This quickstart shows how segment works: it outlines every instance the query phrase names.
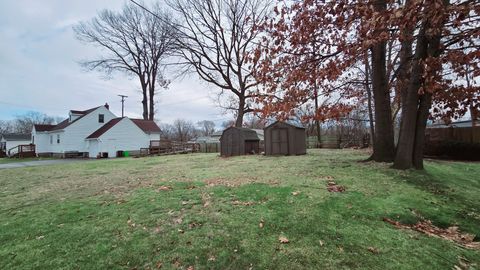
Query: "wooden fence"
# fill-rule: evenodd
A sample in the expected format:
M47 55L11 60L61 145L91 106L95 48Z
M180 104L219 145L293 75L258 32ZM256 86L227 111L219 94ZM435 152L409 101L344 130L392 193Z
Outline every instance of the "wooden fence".
M480 125L475 127L459 127L437 128L427 128L426 133L426 141L429 142L454 141L460 142L475 143L480 143Z
M205 153L216 153L220 152L220 142L200 142L196 144L199 146L198 152Z
M307 148L320 148L337 149L351 147L368 147L370 143L370 139L367 133L363 138L344 138L332 135L325 135L321 136L321 142L319 143L316 136L311 136L307 138Z
M190 153L194 153L199 151L199 146L195 143L181 142L165 140L155 140L150 142L150 148L143 148L139 151L141 156L152 155L166 155L173 154Z

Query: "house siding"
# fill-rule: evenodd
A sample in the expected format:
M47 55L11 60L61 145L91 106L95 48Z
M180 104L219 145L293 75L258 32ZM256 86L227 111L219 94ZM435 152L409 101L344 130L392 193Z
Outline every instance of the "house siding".
M138 151L142 148L148 148L152 138L158 140L160 136L159 134L147 134L140 129L137 125L127 118L124 118L114 126L103 134L97 139L89 140L89 157L96 157L99 152L107 152L109 157L116 157L117 151Z
M37 148L37 153L51 153L62 154L69 151L80 152L88 152L87 142L86 142L85 138L109 121L117 117L104 106L101 106L70 125L63 130L59 130L42 133L34 132ZM104 123L98 123L98 114L104 114ZM57 143L57 135L60 135L60 143ZM50 136L53 136L52 143L50 143Z

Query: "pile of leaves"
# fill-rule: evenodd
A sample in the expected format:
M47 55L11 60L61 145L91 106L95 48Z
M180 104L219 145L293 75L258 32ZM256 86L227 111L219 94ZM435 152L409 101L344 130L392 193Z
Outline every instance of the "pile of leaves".
M445 229L434 226L430 220L422 220L413 225L403 224L397 221L387 218L383 218L384 221L393 225L399 229L408 229L417 231L425 234L429 236L437 237L451 241L462 246L466 248L480 250L480 242L474 242L475 235L466 233L460 233L458 226L452 226Z
M327 184L327 190L330 192L345 192L346 190L345 186L337 185L336 182L332 181L329 181Z

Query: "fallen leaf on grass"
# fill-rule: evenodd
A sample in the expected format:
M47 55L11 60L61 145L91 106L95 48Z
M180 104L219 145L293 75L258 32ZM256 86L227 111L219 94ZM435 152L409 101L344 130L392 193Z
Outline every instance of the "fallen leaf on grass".
M327 190L330 192L343 192L347 189L344 186L338 185L333 181L329 181L331 182L328 182L327 186Z
M253 202L249 202L251 201L244 202L236 200L234 201L232 201L232 205L237 205L250 206L256 204Z
M208 261L216 261L216 257L212 255L212 257L211 255L208 259Z
M131 227L135 227L136 225L130 218L127 220L127 224Z
M168 191L172 190L172 188L168 186L161 186L156 190L157 192L162 191Z
M379 250L377 248L373 247L368 247L368 251L369 251L374 254L378 254L379 252Z
M321 240L319 240L319 245L323 247L324 246L324 242Z
M397 221L387 218L383 218L383 222L384 221L393 225L397 228L402 229L409 229L417 231L425 234L429 236L437 237L445 239L456 243L464 247L472 249L480 250L480 242L474 242L475 235L466 233L460 233L458 226L452 226L446 229L444 229L434 226L430 220L422 220L413 225L403 224Z
M300 194L300 191L295 191L291 193L293 196L296 196Z
M263 228L264 226L264 221L262 218L259 224L259 228Z
M163 263L159 261L156 263L156 269L161 269L163 265Z
M193 222L188 225L189 227L189 229L193 229L193 228L202 226L202 224L200 223Z
M38 236L35 238L38 240L44 239L46 237L42 235Z
M194 270L194 266L190 266L186 269L189 270Z
M279 242L283 244L289 243L289 239L285 238L287 237L281 236L279 238Z

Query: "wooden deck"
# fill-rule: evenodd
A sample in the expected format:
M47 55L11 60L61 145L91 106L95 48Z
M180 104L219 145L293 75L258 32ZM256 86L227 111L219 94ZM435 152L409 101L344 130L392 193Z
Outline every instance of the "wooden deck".
M24 158L35 157L36 155L36 148L35 144L30 144L26 145L19 145L10 149L7 151L8 155L8 157L13 158Z

